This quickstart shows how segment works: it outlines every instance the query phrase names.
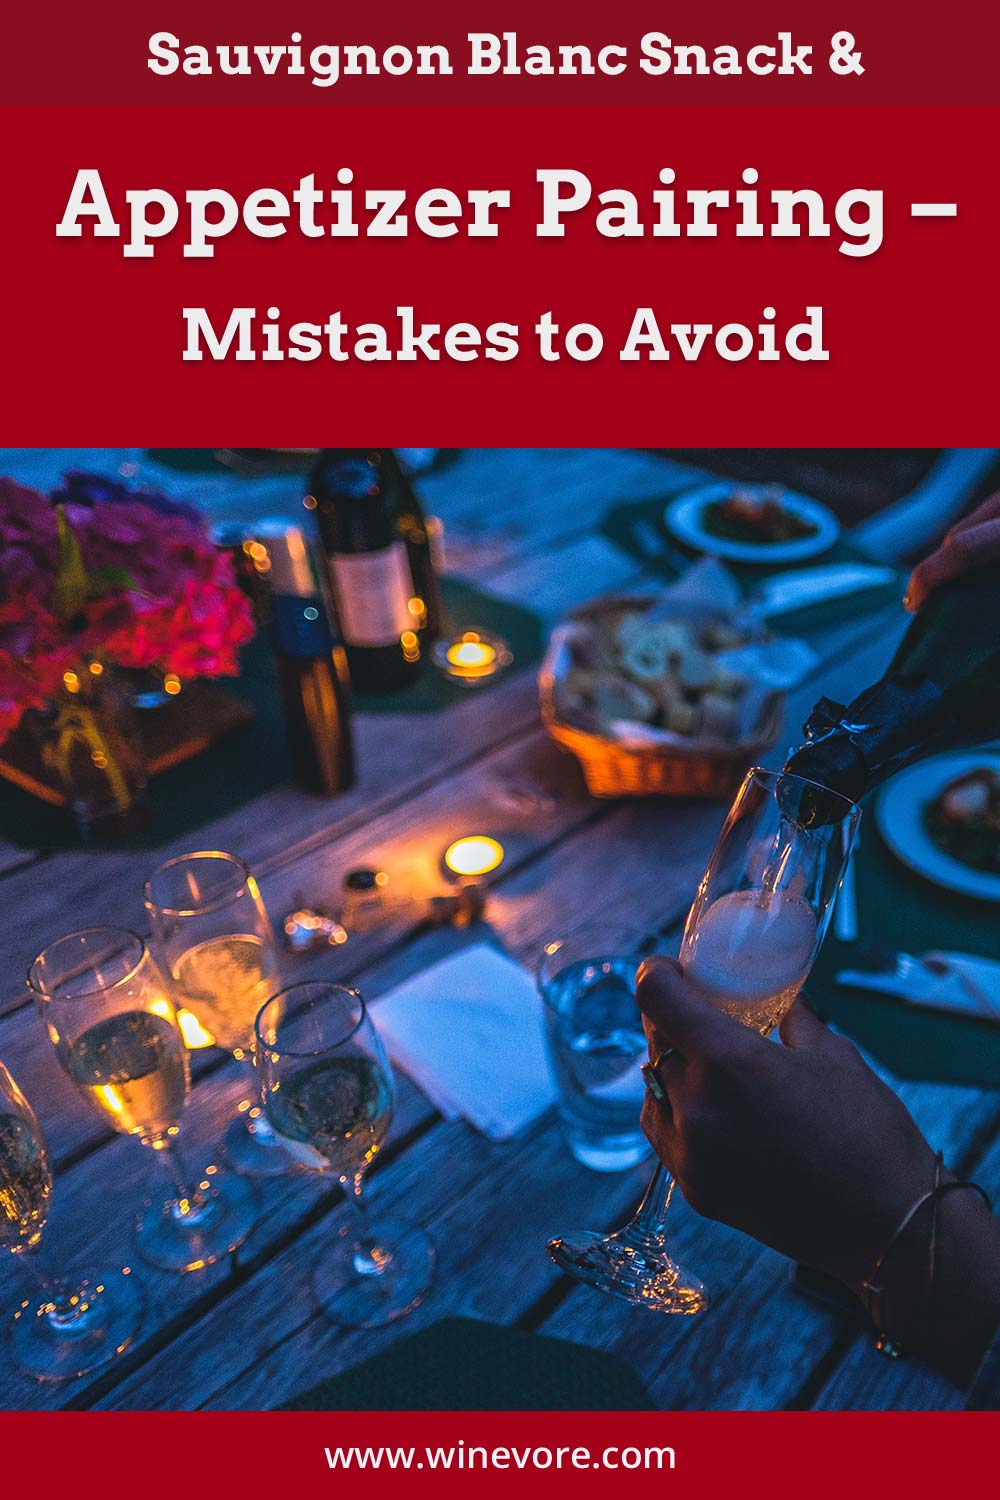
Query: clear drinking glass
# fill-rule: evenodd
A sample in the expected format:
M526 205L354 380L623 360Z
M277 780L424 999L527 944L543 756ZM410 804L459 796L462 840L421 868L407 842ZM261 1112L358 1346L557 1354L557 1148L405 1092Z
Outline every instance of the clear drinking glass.
M701 881L686 922L680 953L686 976L711 1003L766 1036L772 1032L793 1003L819 951L850 852L861 811L848 798L787 773L751 769L738 792ZM662 1164L656 1171L635 1217L622 1230L608 1236L592 1231L574 1231L549 1241L549 1254L560 1268L580 1281L631 1303L670 1313L694 1314L709 1305L703 1284L680 1268L667 1252L665 1222L674 1183Z
M140 1215L135 1240L142 1257L160 1268L175 1271L198 1270L238 1247L252 1230L256 1217L256 1198L249 1185L212 1167L195 1182L188 1176L178 1154L176 1139L189 1090L188 1057L167 986L143 940L125 929L94 928L67 935L48 946L32 963L27 980L60 1064L85 1099L115 1131L136 1136L155 1153L171 1178L176 1192L164 1204Z
M359 992L326 982L308 982L291 986L266 1003L257 1017L255 1059L265 1111L272 1126L299 1162L314 1171L337 1176L355 1213L354 1221L344 1226L318 1260L311 1281L321 1306L336 1323L355 1328L380 1327L409 1312L421 1301L432 1277L434 1249L429 1237L417 1227L393 1218L370 1217L362 1199L363 1176L385 1142L394 1108L394 1081L388 1057Z
M645 1087L639 1066L646 1060L646 1041L635 999L636 975L643 956L643 934L633 929L591 923L545 944L537 973L543 1001L549 1056L559 1094L558 1109L571 1152L578 1161L595 1171L616 1172L635 1166L650 1150L638 1122Z
M172 977L173 993L192 1045L217 1045L252 1065L254 1019L264 1002L280 988L275 940L255 876L239 857L219 851L203 851L175 857L159 867L145 884L144 897L158 948ZM226 1156L237 1171L250 1176L278 1176L288 1172L294 1163L272 1130L255 1097L240 1101L239 1113L226 1132ZM193 1016L197 1025L192 1027L186 1017Z
M47 1220L52 1192L52 1177L43 1136L33 1111L6 1068L0 1062L0 1244L15 1256L33 1284L33 1297L24 1300L8 1326L6 1336L14 1364L38 1380L57 1380L77 1377L105 1365L129 1345L142 1317L143 1301L136 1277L121 1270L86 1270L49 1282L33 1258Z

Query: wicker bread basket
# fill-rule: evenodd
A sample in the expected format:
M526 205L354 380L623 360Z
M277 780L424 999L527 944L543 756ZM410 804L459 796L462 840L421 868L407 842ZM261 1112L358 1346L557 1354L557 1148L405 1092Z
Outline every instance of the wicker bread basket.
M692 741L690 745L626 744L561 720L556 709L557 656L555 636L539 671L541 717L550 736L576 756L581 765L589 792L595 797L658 796L730 800L748 770L779 739L784 715L784 695L776 691L765 696L752 738L726 745L709 741ZM628 606L643 608L654 602L649 596L605 596L571 612L566 621L584 621Z

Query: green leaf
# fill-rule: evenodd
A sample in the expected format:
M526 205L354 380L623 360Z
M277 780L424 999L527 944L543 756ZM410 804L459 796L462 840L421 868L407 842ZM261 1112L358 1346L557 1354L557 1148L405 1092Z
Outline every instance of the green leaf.
M85 575L88 597L95 598L113 590L134 590L134 581L129 571L122 566L110 565L101 568L87 571Z
M53 591L53 607L63 621L72 621L86 602L88 590L87 579L77 539L65 516L62 505L56 507L58 543L58 562Z

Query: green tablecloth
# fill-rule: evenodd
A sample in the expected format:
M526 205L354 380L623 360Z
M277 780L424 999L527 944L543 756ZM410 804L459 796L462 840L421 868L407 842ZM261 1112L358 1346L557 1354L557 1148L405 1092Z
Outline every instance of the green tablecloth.
M477 1321L452 1318L404 1338L364 1363L312 1387L284 1404L284 1410L384 1411L511 1410L653 1410L653 1402L632 1369L616 1356L559 1339Z
M888 965L899 951L914 954L943 949L1000 957L1000 911L996 904L971 899L936 887L902 865L881 841L868 806L862 824L862 840L856 863L860 939L849 946L836 940L831 928L808 985L811 1002L900 1077L1000 1088L1000 1023L916 1006L868 991L843 988L835 983L835 972L844 969L865 970Z

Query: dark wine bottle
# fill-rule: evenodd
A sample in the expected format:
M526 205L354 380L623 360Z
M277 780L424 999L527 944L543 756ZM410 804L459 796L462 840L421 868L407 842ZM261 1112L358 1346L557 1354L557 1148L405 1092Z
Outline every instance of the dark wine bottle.
M310 477L309 498L313 499L355 687L363 691L396 691L414 681L419 672L422 649L421 632L426 626L426 602L417 591L401 518L403 502L398 464L385 450L367 449L323 449Z
M934 752L984 742L1000 733L1000 565L993 564L973 570L935 589L913 619L884 676L846 706L824 698L816 704L804 726L805 742L788 760L784 769L856 800L898 770Z
M397 490L398 528L405 542L415 588L414 598L424 607L417 614L423 619L419 631L422 647L425 651L442 635L444 608L435 563L433 546L427 521L412 482L391 448L380 451L384 471L392 474Z
M331 796L352 786L354 779L354 760L350 713L349 676L345 650L341 643L329 593L305 530L291 522L262 522L254 528L250 551L258 574L266 585L267 611L277 675L282 696L288 742L296 778L305 790Z

